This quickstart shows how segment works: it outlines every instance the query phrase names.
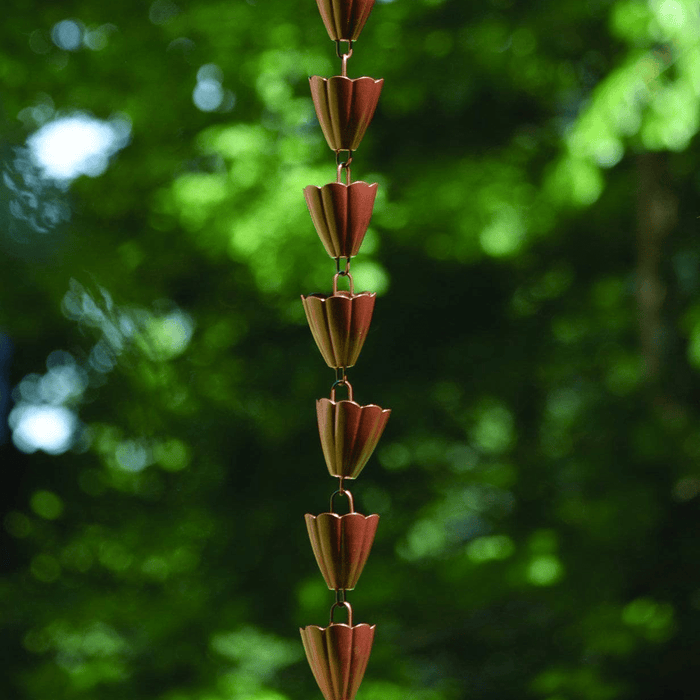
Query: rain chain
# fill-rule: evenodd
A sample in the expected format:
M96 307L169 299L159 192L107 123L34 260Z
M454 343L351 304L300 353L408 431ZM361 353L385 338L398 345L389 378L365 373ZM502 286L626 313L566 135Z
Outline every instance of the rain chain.
M376 514L366 516L355 511L353 495L345 486L346 481L357 478L373 452L387 423L390 412L376 405L360 405L353 400L353 389L346 376L346 369L355 365L369 329L377 294L370 292L355 293L350 268L351 258L357 255L371 219L378 184L351 181L351 161L375 112L383 82L369 77L347 78L347 65L357 39L374 4L374 0L317 0L319 11L342 64L342 75L329 78L310 77L310 86L317 117L329 146L336 154L336 181L321 187L307 186L304 193L313 223L328 254L336 263L332 295L314 294L301 297L311 331L325 362L337 373L328 398L316 401L318 426L324 458L330 475L340 481L330 500L330 512L305 517L312 548L326 584L335 594L328 627L308 626L300 630L308 661L325 700L354 700L367 666L374 636L375 625L353 624L353 610L346 596L356 585L371 549L379 520ZM341 515L335 511L335 500L340 497L347 499L349 513ZM334 622L334 615L338 609L346 609L347 624ZM338 290L341 277L347 278L349 291ZM347 400L336 400L339 388L347 392Z

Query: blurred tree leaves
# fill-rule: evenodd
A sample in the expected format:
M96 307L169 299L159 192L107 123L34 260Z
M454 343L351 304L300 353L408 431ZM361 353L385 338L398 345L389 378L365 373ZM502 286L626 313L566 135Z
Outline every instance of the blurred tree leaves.
M394 409L385 437L355 489L360 509L383 516L374 551L352 600L359 620L378 623L377 642L359 698L441 700L507 698L578 699L686 697L695 686L700 588L693 574L699 551L695 525L700 486L697 394L700 335L697 223L698 5L690 0L464 3L457 0L379 1L350 61L350 74L386 78L380 107L353 164L353 176L381 185L370 232L354 267L357 286L381 293L370 336L352 378L358 399ZM330 489L315 433L313 399L326 394L333 377L312 345L297 295L328 289L333 268L314 234L300 191L335 179L334 162L314 118L306 77L337 72L337 61L312 1L123 2L111 8L86 0L34 7L10 0L1 44L3 184L0 194L3 292L0 358L13 430L28 417L74 416L73 448L58 455L5 445L3 600L3 697L33 699L292 700L317 694L294 628L324 622L330 602L307 543L301 515L325 509ZM101 175L60 182L41 176L27 139L44 125L75 114L129 126L129 140Z

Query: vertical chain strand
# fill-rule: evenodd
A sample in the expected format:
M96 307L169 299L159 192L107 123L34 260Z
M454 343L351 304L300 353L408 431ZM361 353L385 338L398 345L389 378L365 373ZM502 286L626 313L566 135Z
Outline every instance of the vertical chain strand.
M370 326L376 293L355 293L350 267L351 260L358 252L371 218L377 185L351 181L351 170L354 154L375 111L384 80L368 78L350 79L347 74L355 43L375 0L317 0L318 7L341 64L341 75L328 78L312 76L310 85L317 116L329 146L335 153L336 181L323 187L307 186L304 193L313 222L326 250L335 262L331 294L301 296L312 334L326 362L336 372L329 399L317 400L317 419L322 448L329 474L338 480L338 489L331 494L329 512L305 517L314 555L328 587L334 594L328 627L308 626L300 630L308 662L326 700L354 700L368 662L375 631L375 625L353 624L353 611L347 594L355 587L371 549L379 518L377 514L366 516L356 511L353 495L346 487L346 481L357 478L369 459L385 427L390 411L373 404L362 406L354 401L353 388L347 377L347 369L355 364ZM339 608L346 609L350 634L335 634L334 612ZM344 516L336 512L336 496L347 498L348 511ZM348 279L349 291L338 290L340 277ZM337 390L342 386L347 392L347 399L337 399ZM339 659L351 659L351 663L339 664Z

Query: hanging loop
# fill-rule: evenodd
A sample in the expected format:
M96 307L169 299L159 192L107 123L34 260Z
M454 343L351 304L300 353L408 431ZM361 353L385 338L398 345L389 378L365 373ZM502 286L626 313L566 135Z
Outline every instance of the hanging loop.
M332 605L330 612L330 623L334 625L334 615L335 609L341 607L347 609L348 620L347 624L351 627L353 626L353 612L350 603L346 601L343 601L339 603L337 602Z
M339 274L341 276L348 276L350 273L350 269L351 257L339 257L335 258L336 264L336 274ZM344 269L341 270L341 259L345 261L344 264Z
M348 394L348 400L353 402L353 388L349 381L343 376L343 378L335 381L331 388L331 401L336 401L336 388L340 386L344 386L347 390Z
M351 40L338 39L335 41L336 47L336 55L342 59L344 55L351 56L353 52L353 41ZM347 43L347 53L343 51L341 47L341 43Z
M349 291L351 295L354 295L354 287L353 278L349 271L341 271L336 273L333 278L333 293L335 296L338 292L338 279L341 277L346 277L349 282Z
M349 503L350 513L355 513L354 503L354 499L350 491L345 489L341 487L331 495L330 504L330 512L335 514L334 507L334 500L336 495L342 495L347 497Z
M351 171L350 166L353 160L352 151L346 149L337 150L336 152L337 182L342 184L342 171L345 170L346 176L346 185L350 185L351 181ZM341 158L341 153L345 153L346 157L344 161Z
M342 63L341 72L342 77L347 77L347 65L348 59L352 56L353 52L353 40L336 40L336 52L337 56L341 59ZM341 42L347 43L347 52L344 52L341 48Z

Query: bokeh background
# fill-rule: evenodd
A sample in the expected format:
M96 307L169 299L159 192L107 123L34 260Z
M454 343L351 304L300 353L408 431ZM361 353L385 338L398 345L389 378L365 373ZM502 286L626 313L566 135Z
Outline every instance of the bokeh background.
M373 553L352 599L358 621L378 624L375 647L358 700L653 700L695 697L700 646L700 466L700 245L699 234L700 4L691 0L378 0L350 63L349 74L386 78L379 109L354 161L353 177L380 184L371 230L353 267L357 288L378 291L375 318L359 363L350 373L358 401L394 409L379 448L353 489L360 511L382 515ZM0 295L3 469L1 697L7 700L292 700L321 697L304 659L297 627L326 623L332 596L325 588L308 544L302 515L325 511L332 488L318 443L314 404L335 379L312 342L298 295L329 291L334 267L316 236L303 200L302 187L333 181L335 164L314 117L307 77L338 74L340 65L312 0L62 0L54 3L5 0L0 28L0 156Z

